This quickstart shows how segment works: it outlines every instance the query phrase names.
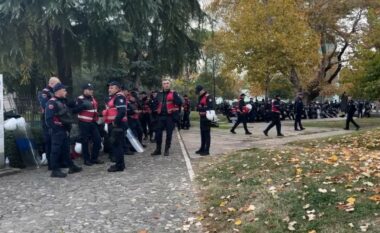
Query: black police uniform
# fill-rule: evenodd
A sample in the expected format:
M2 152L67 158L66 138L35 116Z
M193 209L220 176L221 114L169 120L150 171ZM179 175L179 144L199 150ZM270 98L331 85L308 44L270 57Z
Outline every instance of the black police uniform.
M51 136L49 132L49 129L46 123L45 118L45 111L46 105L49 99L54 95L53 90L54 89L49 86L47 86L38 94L38 98L40 106L41 112L41 123L43 134L44 144L44 148L45 152L48 162L48 169L51 170L50 160L51 146Z
M152 143L155 142L155 138L153 138L153 134L156 132L158 123L158 115L157 110L158 106L158 102L157 95L155 98L152 94L149 100L149 106L151 110L150 119L149 136L149 138Z
M304 113L304 105L302 99L299 97L297 97L295 101L295 106L294 104L295 110L295 119L294 128L296 131L300 130L304 130L304 129L301 122L303 111ZM299 130L298 128L299 126Z
M164 155L167 156L169 155L169 150L171 146L172 136L173 131L176 123L179 119L178 108L182 103L182 101L178 94L173 90L173 103L169 103L175 106L172 110L169 110L167 105L169 104L167 101L168 96L171 91L170 90L166 91L162 91L157 94L158 107L158 112L156 108L158 115L158 119L156 133L156 149L151 155L161 155L162 137L163 131L166 130L166 135L165 150Z
M85 165L91 166L93 164L102 164L103 162L98 159L99 155L99 152L101 148L101 139L98 125L97 123L98 117L96 100L92 96L80 95L76 101L76 105L73 109L73 113L78 113L78 121L79 119L78 125L80 132L80 137L82 144L82 153ZM89 143L91 140L93 144L91 156L89 153ZM88 116L83 116L84 119L82 119L81 112L83 115L83 111L89 111Z
M183 108L183 112L182 125L182 129L189 129L190 127L190 119L191 105L190 101L187 97L184 99Z
M209 153L211 142L211 127L210 122L207 118L206 115L206 111L213 110L214 108L213 97L206 92L201 95L200 95L198 100L197 111L199 112L200 118L200 126L201 142L201 146L199 150L194 153L196 153L202 155L202 156L209 155Z
M112 155L115 161L115 164L111 166L108 170L110 172L116 172L125 170L124 152L126 145L125 136L125 132L128 128L128 123L122 120L126 118L127 101L123 94L118 94L119 92L106 98L106 104L110 102L113 97L114 99L114 105L117 110L117 114L112 124L108 124L108 127L110 135L112 147Z
M267 137L268 135L268 133L271 128L275 126L276 126L277 134L277 136L283 136L283 134L281 132L281 127L280 114L280 110L281 102L280 100L276 98L272 103L272 120L270 124L268 126L263 132Z
M63 160L69 167L69 173L73 173L81 171L82 169L74 164L70 157L70 147L69 134L73 120L69 110L66 104L66 99L64 98L52 97L47 103L45 110L45 115L46 123L48 127L51 132L51 145L50 164L52 171L51 177L64 177L67 175L61 172L60 167L60 161Z
M248 130L247 125L247 112L245 112L244 108L246 105L246 103L244 101L244 96L241 96L239 101L238 112L238 116L237 120L234 125L231 129L230 132L234 134L236 134L235 130L240 123L243 123L244 131L245 129L245 134L253 134Z
M353 100L349 100L347 103L347 109L346 114L347 112L346 125L345 130L349 130L349 123L351 122L356 127L357 131L360 127L353 119L353 117L356 111L356 107L354 102Z

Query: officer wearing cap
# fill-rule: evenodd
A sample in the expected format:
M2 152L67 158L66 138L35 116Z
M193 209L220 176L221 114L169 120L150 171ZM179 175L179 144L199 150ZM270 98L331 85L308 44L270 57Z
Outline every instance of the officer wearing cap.
M271 110L272 116L272 120L270 124L268 126L263 132L267 137L268 135L268 133L271 128L275 126L276 126L277 134L278 138L279 137L285 136L281 133L281 128L280 113L280 109L281 103L280 96L276 95L274 100L272 100Z
M47 103L45 110L45 117L46 123L51 132L51 144L50 165L52 170L51 177L56 177L61 178L66 177L66 173L63 173L60 168L60 161L62 160L66 162L69 167L69 174L79 172L83 169L75 165L71 159L70 154L69 133L71 128L71 124L74 122L71 113L66 104L66 94L67 96L66 88L63 84L57 83L53 88L54 95Z
M108 126L109 132L111 136L112 146L112 154L115 159L115 164L108 168L108 172L119 172L125 170L124 154L124 150L126 146L125 141L125 131L128 129L126 112L127 106L127 101L125 96L122 91L122 87L120 83L116 81L113 81L108 84L108 89L109 95L106 99L106 108L103 112L103 117L105 122Z
M303 129L305 129L302 125L301 121L302 117L302 115L304 112L304 105L302 100L303 96L303 94L302 93L298 93L298 95L296 99L295 100L294 106L295 116L295 120L294 127L295 131L305 130Z
M49 99L54 95L53 88L57 83L60 83L60 80L56 77L51 77L48 82L48 84L38 95L38 99L41 111L41 123L43 131L43 135L45 147L45 151L48 162L48 169L51 170L50 161L51 141L51 136L49 132L48 126L46 125L45 118L45 111L46 105Z
M158 119L156 131L156 147L155 151L150 155L155 156L161 154L162 138L163 131L166 130L166 140L165 145L164 156L169 156L169 151L171 144L172 137L172 133L175 127L175 122L179 121L179 116L178 112L181 105L182 101L178 94L174 91L170 89L170 84L171 84L169 79L164 79L162 82L162 91L158 93L157 98L158 107L155 110L158 116Z
M199 95L197 107L197 111L199 112L200 120L201 147L194 153L201 155L201 156L205 156L209 155L210 146L211 142L211 127L210 122L207 118L206 116L206 112L210 110L213 110L214 106L213 101L213 97L207 93L207 92L201 85L197 85L195 90L197 95Z
M236 134L235 130L237 126L241 123L243 123L244 131L245 129L245 134L248 135L253 134L248 130L247 125L247 118L249 111L249 110L246 106L246 104L244 100L245 96L245 95L243 92L240 96L239 103L239 105L237 109L238 118L234 125L230 131L231 133Z
M82 85L83 94L76 99L76 103L73 109L73 113L77 113L78 119L78 123L82 145L82 153L85 165L90 166L94 164L103 164L104 162L98 159L100 148L101 150L101 139L99 130L97 122L98 120L98 103L93 95L94 90L94 86L90 83L86 83ZM89 140L93 143L91 156L89 153Z

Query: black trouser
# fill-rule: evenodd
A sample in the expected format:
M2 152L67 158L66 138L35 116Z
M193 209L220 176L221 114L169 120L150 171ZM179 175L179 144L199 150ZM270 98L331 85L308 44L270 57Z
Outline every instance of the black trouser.
M141 144L142 142L143 134L143 130L139 120L130 118L128 120L129 129L130 128L135 136L139 141Z
M166 135L165 150L170 148L172 139L172 134L175 127L175 123L172 115L162 115L164 116L159 116L158 119L156 133L156 148L157 150L161 150L162 140L163 131L166 130Z
M115 160L115 166L120 169L124 169L125 168L124 155L124 151L126 147L125 134L126 128L127 128L125 124L124 124L120 127L112 127L110 123L109 125L109 129L111 137L110 138L112 146L112 155Z
M302 117L302 113L296 113L295 118L294 127L296 131L298 129L298 125L300 129L304 129L303 128L301 121Z
M363 118L363 111L364 110L360 109L358 111L358 118Z
M50 163L51 169L54 171L60 170L61 165L62 161L71 168L74 164L70 157L70 155L69 132L64 129L60 129L56 128L58 129L53 129L51 135L51 144Z
M148 133L151 131L150 126L151 126L150 123L150 114L148 113L143 113L141 116L140 120L143 133L145 137L148 137Z
M155 133L157 129L158 123L158 115L154 113L150 115L150 123L149 134L149 138L152 139L153 137L153 133Z
M182 125L182 129L189 129L190 125L190 121L189 117L190 115L190 111L185 111L183 112Z
M281 133L281 128L280 113L272 112L272 120L271 122L265 130L265 132L268 132L272 127L276 126L277 134L278 135L282 134Z
M247 115L245 114L239 114L237 120L231 130L232 131L234 131L239 124L242 123L243 123L243 126L246 133L250 131L248 130L247 125Z
M359 128L359 126L353 119L353 115L349 114L348 113L346 120L346 129L349 129L349 123L352 122L350 123L354 124L355 127Z
M101 150L101 139L98 126L97 123L93 122L83 122L79 121L78 126L79 126L80 134L82 145L82 151L83 159L86 161L90 161L94 162L98 159L100 148ZM92 152L90 157L89 150L89 143L90 139L93 143Z
M201 144L200 151L207 152L209 152L211 141L211 129L209 120L204 116L201 116L200 119L200 128L201 140Z

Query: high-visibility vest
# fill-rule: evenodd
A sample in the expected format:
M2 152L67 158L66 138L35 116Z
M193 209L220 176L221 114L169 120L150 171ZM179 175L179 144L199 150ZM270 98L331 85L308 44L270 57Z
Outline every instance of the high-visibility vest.
M78 120L82 122L96 122L98 119L98 114L97 110L98 108L98 104L95 98L93 98L93 96L91 101L87 99L82 95L77 98L82 100L85 101L91 102L92 108L90 109L84 110L78 113Z
M201 99L199 102L199 107L202 108L206 106L207 106L207 98L209 95L210 94L205 94ZM204 116L206 115L206 112L204 111L199 111L199 115Z
M102 112L103 114L104 122L107 123L113 123L118 113L117 109L114 103L116 97L119 96L123 96L125 100L125 96L123 93L119 92L112 96L112 97L106 104L106 109ZM122 118L122 122L127 122L127 118L126 115ZM125 103L126 104L127 104L126 100Z
M179 110L178 106L174 104L174 93L173 91L169 91L169 92L166 96L166 106L168 114L172 114L174 112ZM157 111L159 115L160 114L162 109L162 99L159 103ZM163 91L163 95L165 94Z

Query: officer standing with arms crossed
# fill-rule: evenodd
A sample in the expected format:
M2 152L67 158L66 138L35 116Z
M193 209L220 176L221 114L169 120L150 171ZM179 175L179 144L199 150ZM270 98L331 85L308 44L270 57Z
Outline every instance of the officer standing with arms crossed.
M77 113L79 123L78 123L82 145L82 153L85 166L91 166L94 164L103 164L104 162L98 159L100 148L101 150L101 139L99 130L97 122L98 120L98 103L93 95L94 88L91 83L87 83L81 86L84 93L77 98L75 107L73 109L73 113ZM90 139L93 143L92 152L90 157L89 150L89 143Z
M245 96L244 92L242 95L241 93L237 111L238 115L238 118L234 125L231 129L230 132L234 134L236 134L235 130L237 126L241 123L243 123L244 131L245 129L245 134L248 135L253 134L248 130L247 125L247 118L249 111L244 100Z
M272 106L271 110L272 116L272 120L268 127L262 132L266 135L264 136L268 136L268 131L274 126L276 126L277 134L278 138L279 137L285 136L281 133L281 129L280 112L280 108L281 104L280 97L277 95L273 101L272 99Z
M112 150L112 154L115 159L115 164L108 168L108 172L122 172L125 168L124 156L125 140L125 131L128 129L126 112L127 104L126 98L121 89L121 83L113 81L108 84L108 89L109 95L106 100L106 108L103 112L104 121L108 124L108 128L111 136Z
M296 99L295 100L294 108L295 112L295 120L294 127L295 131L298 131L306 129L302 126L302 125L301 121L303 112L304 112L304 105L302 99L303 95L302 93L298 93L298 95Z
M156 147L155 151L150 155L155 156L161 154L162 138L163 130L166 130L166 140L165 147L164 156L169 156L169 150L171 145L172 135L173 131L175 127L175 123L179 120L179 116L178 112L181 105L182 101L177 92L170 90L170 84L171 84L169 79L164 79L162 82L162 86L163 90L158 93L157 97L158 105L156 111L158 115L158 119L156 133Z
M54 95L53 88L57 83L60 83L60 80L56 77L51 77L48 82L48 85L39 93L38 98L40 106L41 112L41 123L43 131L43 135L45 147L45 151L48 162L48 169L51 170L50 160L51 144L51 136L49 132L49 129L46 123L45 118L45 111L46 105L49 99Z
M57 83L53 89L54 95L47 103L45 111L45 115L46 123L48 127L51 132L51 146L50 163L52 171L51 177L56 177L61 178L66 177L66 173L63 173L60 168L60 161L63 160L69 167L69 174L79 172L83 169L75 165L70 157L70 152L69 135L73 121L70 111L66 104L66 97L67 93L66 88L63 84Z
M201 146L200 149L195 152L195 153L200 155L202 156L206 156L210 154L209 152L211 143L211 127L210 122L207 118L206 116L206 112L210 110L213 110L214 106L213 101L213 97L207 93L207 92L201 85L197 85L199 86L196 86L196 92L199 96L197 108L198 113L199 111L200 121Z

